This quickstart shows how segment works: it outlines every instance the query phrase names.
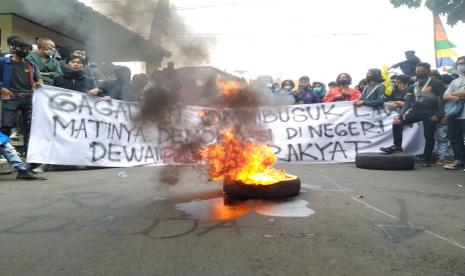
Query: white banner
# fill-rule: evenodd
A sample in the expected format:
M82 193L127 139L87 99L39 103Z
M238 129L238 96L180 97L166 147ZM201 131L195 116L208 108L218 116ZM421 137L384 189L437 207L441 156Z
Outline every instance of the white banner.
M268 144L277 155L279 162L296 163L353 162L357 152L377 152L381 146L388 146L392 144L392 120L395 114L385 109L375 109L367 107L354 108L352 102L342 102L272 107L261 107L257 109L219 109L188 106L182 106L166 111L161 122L170 121L170 127L162 127L166 124L144 123L138 118L139 108L138 104L121 101L108 102L100 98L90 97L85 94L48 86L45 86L34 92L32 126L28 158L28 162L33 163L91 166L125 167L134 166L179 163L177 164L198 163L195 152L199 145L204 146L215 142L218 131L226 125L233 123L240 125L241 130L256 141ZM404 129L404 149L406 153L419 154L423 151L424 140L421 124L415 124Z

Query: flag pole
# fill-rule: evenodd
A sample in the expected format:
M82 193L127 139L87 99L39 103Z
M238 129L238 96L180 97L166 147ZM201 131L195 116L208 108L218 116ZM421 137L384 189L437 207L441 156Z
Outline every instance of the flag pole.
M433 16L433 22L434 38L433 36L434 43L434 47L435 59L436 69L438 69L438 60L437 56L436 41L437 36L436 31L435 16L434 12L432 12Z

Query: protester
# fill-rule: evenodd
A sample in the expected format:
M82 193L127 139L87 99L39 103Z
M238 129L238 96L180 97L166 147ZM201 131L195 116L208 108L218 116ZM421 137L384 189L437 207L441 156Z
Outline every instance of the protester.
M0 155L4 156L4 157L10 165L12 167L18 172L16 177L17 179L32 180L46 180L46 178L36 176L29 171L26 164L22 161L19 155L13 146L9 142L9 137L0 131Z
M392 111L402 107L404 105L405 97L408 91L409 87L412 83L411 78L405 75L399 75L395 77L394 88L392 93L390 96L386 97L386 101L388 104L388 109Z
M326 94L326 87L324 83L323 82L315 81L312 85L312 89L315 94L318 95L319 99L320 103Z
M368 84L367 80L365 78L361 80L360 80L358 84L354 89L358 90L361 94L367 86Z
M360 96L360 92L354 89L349 87L351 85L352 79L350 75L346 73L342 73L337 76L336 80L337 86L329 90L325 97L323 98L322 102L348 101L353 101L358 100Z
M465 108L462 107L462 110L460 113L452 118L448 118L447 122L448 130L448 137L450 140L451 146L453 151L454 159L453 163L444 165L445 169L454 170L464 166L465 158L464 133L465 131ZM444 100L448 102L457 102L461 101L462 106L465 100L465 56L457 58L456 65L456 70L460 73L459 77L451 82L444 96Z
M40 71L44 84L50 85L54 85L54 80L62 75L62 73L59 62L54 57L56 50L54 42L50 39L46 38L41 38L37 40L38 51L33 51L25 58L30 62Z
M273 91L273 99L274 105L290 105L295 104L295 97L294 97L292 92L295 87L295 85L294 81L287 79L288 80L284 80L281 84L281 88L276 90L277 91Z
M388 69L395 68L401 67L400 68L404 75L411 77L415 76L415 69L417 64L421 62L421 60L415 55L415 51L411 50L404 52L406 59L406 60L393 65Z
M406 100L399 114L393 121L393 129L394 145L380 148L380 150L387 153L402 152L402 142L403 126L422 121L424 130L425 142L422 167L427 167L431 166L431 158L435 143L434 136L436 125L444 116L444 111L442 98L444 93L445 87L441 81L435 80L429 77L431 65L427 63L419 63L416 67L416 77L418 80L410 89L406 96Z
M320 102L320 98L317 94L313 92L312 88L310 85L310 78L307 76L303 76L299 78L299 85L297 90L293 92L296 104L309 104L318 103Z
M103 92L103 94L111 97L111 99L120 100L124 100L127 96L130 90L131 72L129 68L124 66L116 66L114 69L113 76L108 80L104 80L99 82L98 86Z
M337 82L333 81L332 81L328 83L328 86L329 90L330 90L338 86Z
M12 48L13 56L0 58L0 90L2 98L1 117L1 131L6 134L10 134L10 129L16 126L16 115L18 111L21 112L23 125L22 127L24 138L24 152L27 152L29 139L32 115L32 100L33 90L42 84L40 73L33 64L24 59L32 49L32 45L20 38L16 38L13 42Z
M360 99L354 102L354 106L359 107L363 106L380 107L384 107L385 97L385 88L384 83L383 85L384 80L381 74L381 70L377 69L369 69L366 75L366 80L368 83L367 87L364 89Z
M436 126L435 134L435 138L437 151L437 164L441 164L444 165L450 162L447 160L449 148L449 141L447 137L447 118L444 117ZM438 70L431 70L430 77L433 79L440 81L444 83L445 87L448 87L442 80L442 78Z
M67 67L66 71L62 76L55 80L55 86L67 89L86 93L91 96L98 96L101 91L97 88L96 84L90 77L85 74L83 70L85 61L82 57L70 56L66 61ZM105 96L107 100L109 96Z

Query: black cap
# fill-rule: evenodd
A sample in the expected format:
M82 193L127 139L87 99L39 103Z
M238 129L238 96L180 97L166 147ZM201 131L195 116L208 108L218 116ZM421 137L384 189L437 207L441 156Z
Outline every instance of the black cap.
M11 45L14 47L19 47L30 48L28 49L32 50L32 45L21 38L20 37L15 39L11 42Z

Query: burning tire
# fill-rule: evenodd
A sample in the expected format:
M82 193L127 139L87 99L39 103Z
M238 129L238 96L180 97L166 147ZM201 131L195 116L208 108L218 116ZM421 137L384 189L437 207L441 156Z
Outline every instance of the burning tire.
M415 166L415 159L413 155L409 155L404 153L394 153L390 154L382 153L360 153L356 155L355 161L356 167L365 169L382 170L413 170Z
M248 198L277 198L297 196L299 194L301 186L301 182L299 178L294 178L267 185L249 184L245 184L240 181L224 180L223 185L223 191L227 194L235 197Z

